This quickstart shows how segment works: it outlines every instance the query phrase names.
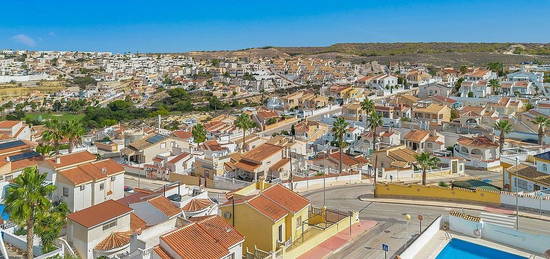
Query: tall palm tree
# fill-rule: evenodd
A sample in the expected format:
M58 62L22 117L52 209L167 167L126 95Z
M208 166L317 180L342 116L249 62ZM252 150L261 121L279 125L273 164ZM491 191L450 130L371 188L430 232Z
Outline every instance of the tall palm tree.
M248 114L244 113L240 114L235 121L235 126L243 130L242 144L241 148L241 152L244 152L245 148L245 141L246 131L255 127L256 123L252 120Z
M82 142L82 138L86 133L86 131L84 127L80 121L74 120L68 120L70 121L66 121L62 124L63 128L64 135L68 138L69 142L69 152L72 153L74 149L75 146L81 144Z
M496 130L500 131L499 148L499 154L501 155L505 140L505 135L511 132L512 128L512 124L507 120L500 120L494 124L493 128Z
M364 122L365 120L365 130L367 129L369 124L368 115L375 111L375 104L373 100L369 100L368 98L364 98L366 99L362 102L361 103L361 107L365 115Z
M415 157L418 165L422 170L422 185L426 185L426 171L429 169L436 167L440 160L436 157L427 152L422 152L424 153L416 154Z
M333 124L332 131L334 134L336 142L339 148L339 172L341 175L342 171L342 151L345 144L344 139L344 135L349 125L342 117L338 117L334 122Z
M36 152L40 153L43 157L51 156L54 152L54 147L50 145L41 143L35 148Z
M545 128L550 126L550 120L548 117L542 116L537 116L534 121L531 122L535 123L538 127L538 142L541 147L544 143L543 140L545 133Z
M370 117L370 124L371 130L373 134L372 142L373 148L373 153L376 149L376 142L377 128L383 125L382 117L379 114L374 111L372 111Z
M46 125L46 129L42 134L42 136L43 140L48 142L54 146L56 156L60 154L59 153L60 141L65 137L65 133L63 125L60 121L54 119L47 122L46 121L45 127Z
M33 249L34 229L37 218L49 211L51 204L48 198L54 191L56 187L53 185L45 185L46 174L41 174L36 167L29 167L24 169L23 173L14 179L13 184L8 188L5 201L6 205L6 209L13 221L20 225L25 225L27 232L27 259L33 259Z
M494 95L499 87L500 89L500 84L498 80L496 79L492 79L489 81L489 85L491 88Z

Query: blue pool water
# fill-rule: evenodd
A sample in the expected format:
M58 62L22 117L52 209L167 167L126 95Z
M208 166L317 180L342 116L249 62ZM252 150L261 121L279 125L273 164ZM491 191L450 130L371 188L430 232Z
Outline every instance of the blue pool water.
M459 239L453 238L438 255L435 259L527 259L524 257L520 256L492 248L476 244Z
M5 210L5 206L4 204L0 204L0 216L3 220L7 220L9 219L9 215L8 214Z

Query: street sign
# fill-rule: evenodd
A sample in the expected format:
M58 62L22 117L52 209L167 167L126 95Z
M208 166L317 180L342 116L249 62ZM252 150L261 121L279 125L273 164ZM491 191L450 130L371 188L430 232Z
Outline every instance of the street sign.
M418 220L421 221L423 220L423 216L422 215L418 215Z
M386 244L382 244L382 249L386 252L390 251L389 250L389 246Z

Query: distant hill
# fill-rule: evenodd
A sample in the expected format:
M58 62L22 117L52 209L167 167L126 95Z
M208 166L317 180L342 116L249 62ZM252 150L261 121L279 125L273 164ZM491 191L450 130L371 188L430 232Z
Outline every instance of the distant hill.
M377 60L382 63L387 63L393 61L427 63L444 66L448 65L473 64L485 64L489 62L501 62L505 64L514 64L532 61L550 62L550 43L466 43L438 42L424 43L340 43L324 47L274 47L270 46L258 48L253 48L234 51L199 51L185 53L188 55L201 58L226 57L269 56L304 56L348 60L357 62Z

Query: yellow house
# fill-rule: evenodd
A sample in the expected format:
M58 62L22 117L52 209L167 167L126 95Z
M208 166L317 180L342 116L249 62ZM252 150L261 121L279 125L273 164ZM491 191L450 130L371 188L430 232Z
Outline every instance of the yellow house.
M292 245L293 241L297 240L309 227L307 223L310 204L309 200L297 194L285 187L279 184L269 186L262 181L235 192L230 200L220 206L223 217L238 231L245 236L245 240L243 248L243 253L259 250L267 253L271 253Z

